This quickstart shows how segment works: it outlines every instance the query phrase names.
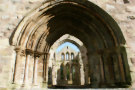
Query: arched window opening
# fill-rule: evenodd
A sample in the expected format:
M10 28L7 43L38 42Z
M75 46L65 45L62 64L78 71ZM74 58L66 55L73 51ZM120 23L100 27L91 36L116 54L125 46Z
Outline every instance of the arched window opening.
M61 55L61 60L64 60L65 58L65 56L63 52Z
M74 58L74 53L71 53L71 60L75 59Z
M75 75L76 69L75 71L75 66L73 66L72 69L72 79L75 80Z
M67 73L66 77L67 75L67 80L71 79L70 78L70 73L69 68L69 64L67 64L66 67L66 73L67 71L66 75Z
M69 60L69 53L67 51L66 56L66 60Z
M54 56L54 61L56 59L55 52L53 58Z
M64 74L63 67L61 64L60 71L60 77L62 81L64 79L64 75L63 72Z

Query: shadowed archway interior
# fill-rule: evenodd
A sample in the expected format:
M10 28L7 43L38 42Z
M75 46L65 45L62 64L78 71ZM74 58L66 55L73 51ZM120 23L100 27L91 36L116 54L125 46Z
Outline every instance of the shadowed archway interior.
M98 88L103 87L109 88L110 87L127 87L131 82L130 74L127 59L126 51L124 46L126 42L119 27L115 21L107 13L97 6L90 2L86 0L64 0L56 1L58 0L53 0L48 2L44 2L40 7L34 10L23 19L20 23L17 28L13 33L10 39L10 44L14 46L15 46L17 53L16 58L16 62L18 58L18 51L20 51L26 55L26 62L25 67L24 80L23 81L27 80L27 65L28 57L34 54L35 59L36 58L42 56L43 60L43 82L47 82L47 64L49 56L49 52L50 48L54 43L57 40L62 36L66 34L70 34L70 35L74 36L83 42L83 43L87 49L88 63L87 65L89 70L89 75L91 83L90 85L85 85L88 87L94 87ZM13 82L16 82L17 69L18 65L15 65L15 70L13 80ZM36 79L35 75L36 69L37 71L36 66L34 66L35 68L34 67L33 83L35 83ZM36 65L36 59L34 64L34 65Z

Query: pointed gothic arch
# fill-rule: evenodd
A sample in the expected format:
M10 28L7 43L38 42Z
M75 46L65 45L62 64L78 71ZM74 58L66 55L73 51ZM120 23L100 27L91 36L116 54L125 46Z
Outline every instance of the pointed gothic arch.
M112 87L112 85L119 87L123 87L118 85L120 84L125 85L129 85L131 84L131 80L126 50L124 46L126 42L122 33L118 25L110 15L100 8L94 4L86 0L59 0L61 1L55 0L50 0L52 1L47 1L45 2L40 6L31 12L26 16L25 16L11 36L10 44L14 46L17 53L16 58L16 64L17 64L17 59L19 59L20 53L19 55L18 51L25 52L26 56L25 77L24 79L26 80L27 74L27 70L26 70L28 67L27 63L29 59L29 55L30 56L34 54L35 59L38 60L39 57L42 56L44 61L43 64L43 78L47 83L47 77L46 79L48 67L47 66L49 55L48 51L49 53L50 48L56 40L60 38L62 35L67 34L73 35L82 41L86 47L88 51L88 61L89 75L91 78L91 86L100 87L102 87L101 83L105 84L102 86L108 87ZM14 81L15 83L17 71L17 65L16 66L15 64ZM110 83L112 74L114 74L113 75L115 79L111 82ZM109 66L110 63L114 63L114 66L112 67ZM113 73L108 69L112 68L114 73ZM112 61L107 59L113 57ZM36 69L36 64L35 67Z

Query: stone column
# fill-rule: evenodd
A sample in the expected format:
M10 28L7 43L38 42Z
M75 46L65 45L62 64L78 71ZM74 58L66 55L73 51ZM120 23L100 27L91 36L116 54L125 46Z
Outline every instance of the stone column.
M100 66L101 76L101 84L104 84L105 80L104 82L105 78L104 72L105 74L104 69L104 64L103 59L101 54L100 56L100 60L99 58L100 62Z
M84 74L83 65L80 65L80 84L83 85L84 85L85 80L84 79Z
M43 87L47 87L48 79L48 62L50 55L49 53L45 53L44 55L43 68L44 68L43 71L44 69L43 74L43 82L45 86Z
M40 55L36 54L34 56L34 61L33 74L33 85L37 85L37 68L39 57L39 56Z
M56 85L57 84L56 81L56 73L57 75L56 71L56 67L54 63L53 62L52 69L52 85Z
M110 84L112 81L110 78L108 64L108 58L109 60L108 56L109 57L107 53L105 53L102 55L102 59L104 66L104 79L105 77L104 81L105 83L103 84L107 85L105 84Z
M28 66L29 68L28 64L29 66L30 53L30 52L26 50L26 57L25 66L24 79L24 85L28 83Z
M18 60L20 56L20 48L15 48L16 54L16 58L14 70L13 83L17 83L17 79L18 69Z
M63 70L64 76L64 80L66 84L67 78L67 71L65 63L64 64Z
M43 62L43 82L45 82L46 69L46 55L44 55Z
M69 78L72 84L73 81L72 78L72 73L71 64L69 68L70 74Z
M125 75L124 71L122 58L119 52L117 52L118 57L118 61L121 74L121 82L124 83L125 83Z
M88 74L88 64L86 64L85 69L85 84L91 84L89 83Z
M91 81L90 80L91 84L91 87L97 87L95 88L99 87L101 80L99 79L101 79L100 75L101 77L100 68L100 60L98 52L94 52L96 53L88 53L89 62L89 66L90 70L89 73Z
M104 68L104 76L105 80L104 81L104 85L108 85L113 87L115 84L115 76L114 67L114 63L113 65L114 61L113 63L112 53L108 52L105 52L103 55L102 60L103 58Z
M48 65L50 54L48 52L46 62L46 82L48 82Z
M72 74L70 70L70 78L71 84L73 82L72 78Z
M116 53L112 55L114 67L115 79L115 83L119 83L121 80L120 68L119 67L119 62L117 54Z
M68 59L71 60L71 53L69 53Z
M83 61L81 55L81 53L79 53L79 58L77 59L79 59L80 71L79 69L80 73L79 71L80 75L80 84L83 85L84 85L85 80L84 79L84 74L83 65Z

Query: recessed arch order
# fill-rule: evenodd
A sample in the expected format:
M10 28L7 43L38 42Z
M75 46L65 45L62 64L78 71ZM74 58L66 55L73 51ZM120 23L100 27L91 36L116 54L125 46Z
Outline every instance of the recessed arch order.
M69 34L81 40L86 47L88 52L88 61L89 75L91 78L91 85L97 87L101 87L103 82L105 87L118 86L122 84L123 85L129 85L131 81L130 76L126 53L124 45L126 44L126 42L120 29L116 22L114 21L112 17L103 10L94 4L86 0L50 0L52 1L47 1L43 3L38 7L29 13L23 19L20 23L17 28L13 33L10 39L10 44L16 47L20 47L23 51L28 49L32 51L32 52L41 53L48 53L50 48L54 43L57 40L62 36L66 34ZM113 76L113 81L112 79Z

